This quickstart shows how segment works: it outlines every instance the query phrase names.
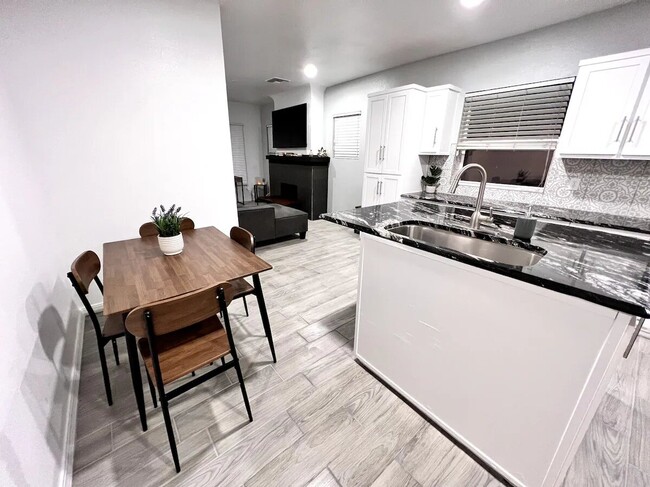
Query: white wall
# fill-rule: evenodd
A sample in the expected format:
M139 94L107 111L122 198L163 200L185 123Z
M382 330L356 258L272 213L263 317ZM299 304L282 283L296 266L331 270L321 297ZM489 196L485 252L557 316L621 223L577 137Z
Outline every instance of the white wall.
M229 119L231 124L242 124L244 128L244 137L247 168L248 186L250 190L254 184L256 177L261 177L268 178L268 171L265 172L265 168L263 162L265 154L262 148L261 105L240 102L230 101L228 103Z
M576 75L580 59L650 47L650 31L647 27L650 16L650 2L640 2L627 5L514 37L401 66L331 87L326 88L324 118L326 147L331 154L332 146L332 117L338 113L362 111L362 158L358 161L331 161L329 210L342 210L361 203L361 184L365 138L365 122L368 93L412 83L428 86L450 83L462 87L466 92Z
M181 204L199 226L214 225L225 231L237 221L232 169L219 8L216 2L199 1L105 0L75 2L29 1L0 3L0 208L4 223L0 272L0 388L0 485L54 485L60 481L67 427L68 403L78 301L65 277L73 257L90 248L101 254L102 242L136 237L139 225L147 220L152 207L160 202Z

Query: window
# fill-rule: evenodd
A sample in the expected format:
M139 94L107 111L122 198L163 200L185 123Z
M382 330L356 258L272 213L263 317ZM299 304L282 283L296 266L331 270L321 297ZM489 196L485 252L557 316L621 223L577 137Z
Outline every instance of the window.
M360 145L360 122L361 114L359 113L334 116L333 157L339 159L359 159Z
M463 164L476 163L483 165L488 173L488 183L535 187L543 187L552 155L561 132L575 78L562 79L466 94L457 149L465 151ZM464 174L462 180L473 181L478 179L471 171Z
M242 177L244 185L247 185L247 170L244 137L244 126L240 124L230 124L230 132L233 162L234 176Z

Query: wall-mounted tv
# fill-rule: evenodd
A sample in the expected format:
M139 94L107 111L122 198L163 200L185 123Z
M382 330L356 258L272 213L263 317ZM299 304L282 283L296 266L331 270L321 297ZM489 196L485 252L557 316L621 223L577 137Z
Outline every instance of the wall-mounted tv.
M273 111L272 116L273 144L274 148L307 148L307 103L303 104L297 105Z

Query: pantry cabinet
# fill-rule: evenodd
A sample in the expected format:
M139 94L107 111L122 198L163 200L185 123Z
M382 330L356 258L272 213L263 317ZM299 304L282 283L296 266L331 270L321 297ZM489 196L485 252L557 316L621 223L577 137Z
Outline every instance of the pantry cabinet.
M650 138L647 127L650 99L648 80L650 64L650 48L637 51L581 61L558 146L559 153L564 157L607 158L650 158Z
M448 85L428 89L418 85L408 85L369 95L368 102L362 206L369 206L397 201L402 193L417 191L421 189L420 179L427 160L422 154L449 153L449 146L458 137L458 126L462 109L462 92L459 88Z

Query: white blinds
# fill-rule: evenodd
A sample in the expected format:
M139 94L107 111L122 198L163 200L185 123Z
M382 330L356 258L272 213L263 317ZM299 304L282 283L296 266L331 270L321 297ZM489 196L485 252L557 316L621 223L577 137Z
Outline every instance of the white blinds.
M342 159L359 159L360 143L360 119L361 117L359 113L334 117L333 158Z
M457 149L555 149L561 131L575 78L561 79L500 89L470 93L466 95L463 111L458 145Z
M242 177L244 185L247 185L247 171L245 150L244 137L244 126L240 124L230 124L230 130L234 175Z

